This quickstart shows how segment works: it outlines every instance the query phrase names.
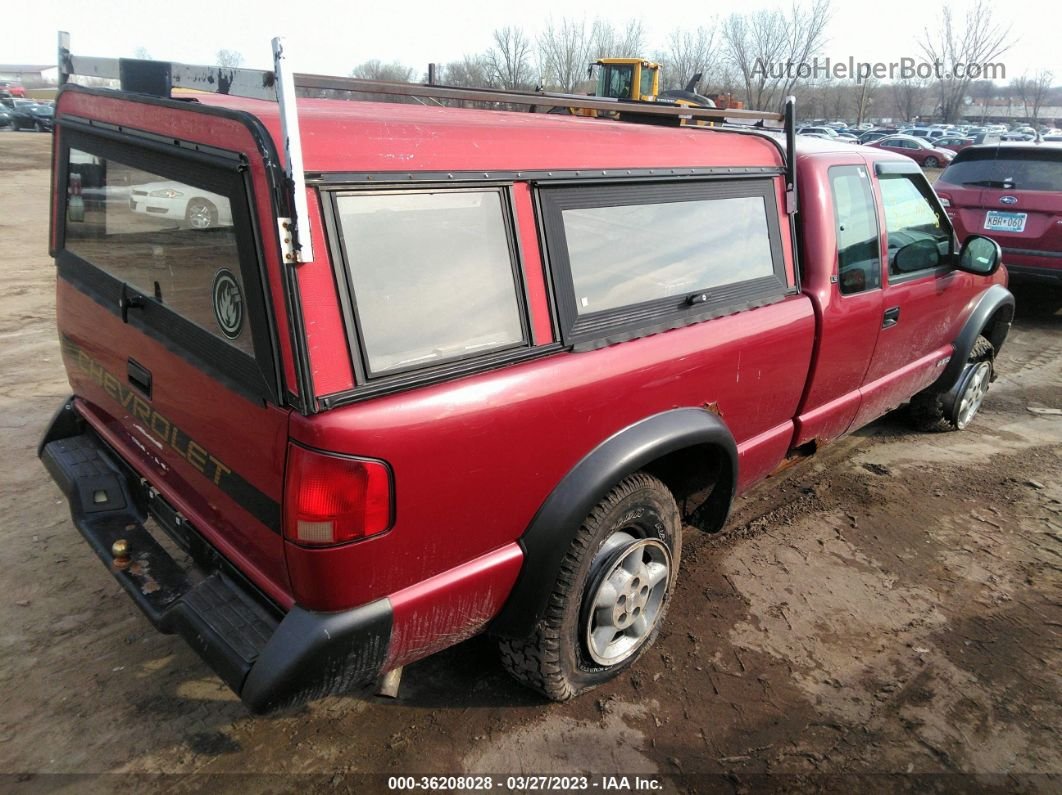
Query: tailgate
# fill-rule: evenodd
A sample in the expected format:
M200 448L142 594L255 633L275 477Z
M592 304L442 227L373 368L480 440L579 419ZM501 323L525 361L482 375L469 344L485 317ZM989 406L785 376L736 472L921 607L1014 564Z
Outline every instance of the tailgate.
M151 119L179 118L184 132L200 133L205 140L193 146L184 141L104 129L63 112L85 98L78 93L63 92L58 105L59 130L56 146L53 241L58 269L57 318L64 359L80 413L115 451L253 582L281 605L290 601L279 526L289 409L280 404L279 373L264 265L256 237L253 159L263 157L251 146L228 150L239 141L231 136L206 147L224 126L205 112L157 108Z

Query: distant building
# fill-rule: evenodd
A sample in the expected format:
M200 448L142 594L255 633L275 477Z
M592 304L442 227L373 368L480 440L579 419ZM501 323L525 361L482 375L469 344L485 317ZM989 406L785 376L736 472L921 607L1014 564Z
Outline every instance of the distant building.
M1027 115L1025 105L1020 100L1016 99L1009 101L996 99L985 105L979 102L966 107L963 113L963 121L967 123L1031 123L1031 118ZM1049 106L1045 105L1040 108L1037 116L1039 124L1055 126L1062 125L1062 106L1055 104Z
M27 88L41 87L56 84L58 79L58 68L56 64L44 65L10 64L0 64L0 81L18 83Z

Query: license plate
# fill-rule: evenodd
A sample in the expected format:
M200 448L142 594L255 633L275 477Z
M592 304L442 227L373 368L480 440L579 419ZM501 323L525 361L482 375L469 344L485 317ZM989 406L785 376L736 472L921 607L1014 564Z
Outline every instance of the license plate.
M1027 213L1018 213L998 211L992 210L987 212L985 220L984 229L994 231L1004 231L1020 233L1024 231L1027 218Z

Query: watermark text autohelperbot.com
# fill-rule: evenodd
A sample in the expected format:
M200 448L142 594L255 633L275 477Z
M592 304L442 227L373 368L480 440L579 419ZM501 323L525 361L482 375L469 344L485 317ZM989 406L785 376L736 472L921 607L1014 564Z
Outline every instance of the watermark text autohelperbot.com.
M871 78L880 80L943 79L976 79L999 80L1006 79L1006 66L1001 63L946 63L940 60L921 60L905 56L894 62L868 62L856 60L852 55L846 59L816 58L800 62L794 61L776 62L758 58L752 70L752 76L775 79L853 80L861 82Z

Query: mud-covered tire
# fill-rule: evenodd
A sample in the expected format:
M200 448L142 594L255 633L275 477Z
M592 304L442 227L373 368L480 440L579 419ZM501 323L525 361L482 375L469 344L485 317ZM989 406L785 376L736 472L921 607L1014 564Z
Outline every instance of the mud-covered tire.
M945 416L944 393L928 390L914 396L909 405L909 415L915 428L925 432L943 432L957 430L967 426L969 421L960 427L950 418ZM990 368L994 358L994 348L987 338L979 336L976 341L968 359L968 363L988 362Z
M499 640L502 663L517 680L555 701L564 701L610 680L629 667L652 645L662 626L675 585L681 553L681 518L673 496L663 482L641 471L625 478L594 508L581 525L563 561L547 605L546 614L527 638ZM613 641L607 641L610 630L616 630Z

